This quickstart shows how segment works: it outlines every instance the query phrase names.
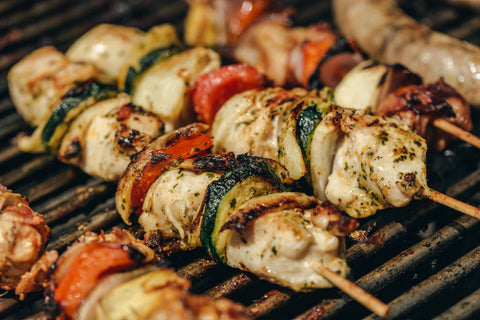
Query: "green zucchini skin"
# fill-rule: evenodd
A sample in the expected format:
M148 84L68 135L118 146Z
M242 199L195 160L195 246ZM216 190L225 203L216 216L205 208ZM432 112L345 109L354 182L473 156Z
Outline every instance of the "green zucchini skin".
M297 120L295 133L297 141L302 151L306 163L308 163L311 142L314 131L324 116L331 108L334 104L333 94L329 88L323 88L319 95L324 103L318 104L318 99L314 100L312 105L308 106L300 112Z
M210 256L217 261L222 262L226 262L226 257L218 252L216 240L220 229L230 216L225 216L221 217L217 214L221 205L227 205L232 206L232 202L227 204L221 202L234 187L251 178L257 178L265 181L265 191L270 188L280 191L284 190L281 179L270 165L258 158L252 158L245 156L238 158L239 163L230 170L226 172L217 180L211 183L207 188L202 210L203 212L200 234L200 238L202 245ZM248 184L242 187L248 188Z
M134 95L135 88L138 78L149 68L159 62L164 61L176 54L177 54L183 51L181 47L175 46L172 46L164 48L159 48L151 51L140 59L139 66L136 70L134 67L130 66L128 70L125 78L124 91L131 95Z
M83 83L67 93L57 107L53 111L50 117L46 123L41 134L41 142L50 152L55 153L62 138L68 128L68 123L74 120L82 111L95 103L115 96L118 92L115 86L97 82Z

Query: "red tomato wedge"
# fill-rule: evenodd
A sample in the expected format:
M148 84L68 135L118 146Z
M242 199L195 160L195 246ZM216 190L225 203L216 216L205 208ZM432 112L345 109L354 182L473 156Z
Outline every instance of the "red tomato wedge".
M138 264L137 260L132 259L131 254L132 249L125 245L114 244L110 243L88 243L81 252L77 254L63 278L61 280L54 292L55 300L63 311L72 319L79 305L84 298L96 284L101 276L111 272L133 268Z
M157 178L159 176L171 165L176 161L183 159L188 159L205 151L212 147L213 143L213 138L209 135L204 133L200 133L193 136L178 135L177 139L163 149L152 151L151 160L138 176L136 178L136 183L131 192L131 202L136 214L140 214L145 196L148 190Z
M215 115L223 104L231 97L236 94L251 89L260 88L264 88L268 82L266 76L261 73L254 67L244 64L234 64L224 66L202 75L196 78L193 84L190 92L195 111L199 120L210 125L213 122Z

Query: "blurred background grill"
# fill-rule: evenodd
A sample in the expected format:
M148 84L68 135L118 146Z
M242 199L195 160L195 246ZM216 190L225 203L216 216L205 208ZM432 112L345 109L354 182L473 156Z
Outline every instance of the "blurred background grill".
M16 112L8 94L6 76L10 67L29 52L41 46L53 45L63 52L76 39L95 25L105 22L138 27L145 30L156 24L170 22L182 33L182 26L187 6L183 1L121 0L70 1L66 0L31 1L25 0L1 0L0 5L0 182L28 197L33 208L44 215L53 232L47 248L61 250L87 230L108 230L113 226L124 227L115 211L113 200L115 185L89 177L77 169L60 163L49 156L22 154L15 145L15 139L21 132L28 132L29 128ZM480 221L425 201L417 201L405 208L388 210L364 222L361 228L372 231L366 243L348 242L347 260L352 268L351 280L391 305L391 318L412 319L472 319L480 317ZM246 305L252 317L263 319L343 319L374 318L368 311L336 289L322 290L306 294L300 294L260 281L253 276L218 265L204 255L202 250L174 255L169 262L182 275L191 279L194 285L193 291L213 297L229 297ZM429 183L433 188L475 205L480 202L480 152L466 143L458 142L442 153L431 151L428 155ZM402 8L418 20L438 30L480 45L480 16L471 10L455 7L442 2L441 1L399 1ZM0 297L0 318L9 319L43 318L43 298L41 293L31 295L21 303L9 292ZM282 6L291 5L297 10L296 24L304 25L325 21L333 24L330 1L285 0L277 2ZM473 111L473 117L476 136L480 133L479 112Z

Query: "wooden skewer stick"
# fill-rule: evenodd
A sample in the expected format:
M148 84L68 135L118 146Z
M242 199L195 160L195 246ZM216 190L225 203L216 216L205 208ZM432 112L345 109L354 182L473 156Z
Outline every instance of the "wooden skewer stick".
M433 121L434 126L463 140L469 143L478 148L480 148L480 138L474 135L469 132L464 130L442 118L438 118Z
M446 195L437 191L431 189L426 193L426 197L433 201L441 204L473 217L480 219L480 208L473 206Z
M389 306L372 295L352 282L327 268L321 262L315 261L311 263L312 269L344 292L380 317L387 317L389 310Z

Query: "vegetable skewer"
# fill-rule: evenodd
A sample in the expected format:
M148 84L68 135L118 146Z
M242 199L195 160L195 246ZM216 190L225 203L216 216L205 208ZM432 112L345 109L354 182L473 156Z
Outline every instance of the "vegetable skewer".
M404 206L413 199L425 197L429 199L432 193L426 182L426 169L425 165L426 147L424 140L413 132L403 123L397 119L370 115L363 112L335 107L328 90L308 92L299 89L289 90L276 88L261 90L250 90L234 96L224 104L217 115L212 127L212 133L216 139L214 150L218 152L229 150L239 154L244 153L276 159L285 166L295 180L304 178L312 185L315 196L329 200L353 217L367 217L384 208ZM478 218L479 209L469 205L459 206L452 201L445 201L441 203Z
M273 1L257 1L258 10L242 11L244 1L230 2L219 0L209 1L190 1L190 14L185 21L186 39L190 44L206 44L226 47L236 61L247 63L254 66L273 80L276 86L302 86L310 89L325 85L334 88L364 59L358 47L352 40L341 37L327 26L320 24L307 27L292 27L288 10L278 12L273 9ZM427 132L434 128L447 129L440 119L444 118L460 127L456 130L448 130L449 133L477 147L479 139L467 133L471 128L471 124L469 107L460 95L454 92L463 102L463 106L452 106L453 112L434 111L432 107L410 110L411 106L397 99L388 111L389 115L398 114L421 135L427 138L429 144L434 145L441 149L445 148L445 140L447 136ZM402 86L417 85L422 83L418 76L411 74L406 77L395 73L393 78L352 77L356 80L342 92L334 92L340 106L347 107L370 107L372 112L377 112L377 105L383 99L387 98L387 94ZM362 101L366 98L375 104L357 106L340 102L340 96L347 96L348 100ZM236 28L237 22L234 18L238 15L245 15L241 28ZM413 98L422 98L425 89L421 89ZM209 29L213 36L205 37L200 33ZM236 35L228 37L222 36L224 30ZM436 92L437 96L448 85L444 84ZM198 25L209 25L211 29L198 28ZM436 102L449 105L444 99ZM431 121L434 126L426 128ZM378 92L383 94L376 100ZM234 39L234 41L225 41L225 39ZM377 92L369 91L370 87ZM435 80L429 77L429 81Z
M156 162L157 161L160 159L156 158ZM168 154L168 153L167 152L167 154ZM171 155L171 154L170 153L170 155ZM224 230L224 232L225 232L225 231Z
M195 136L201 137L203 128L195 123L158 139L149 147L137 155L118 184L116 199L117 209L125 222L130 224L132 218L138 221L145 231L146 241L158 242L176 239L180 248L194 248L202 245L216 260L224 262L231 266L252 272L271 281L299 290L303 290L328 285L323 278L314 275L301 261L323 257L325 263L345 276L347 271L345 262L341 257L343 239L334 237L356 228L356 221L346 217L342 218L332 205L321 204L316 198L299 193L284 193L282 181L288 181L288 173L274 161L246 157L232 158L232 154L212 155L194 147ZM174 145L190 143L195 153L184 159L181 154L172 155L168 153ZM135 191L134 184L142 184L145 180L150 181L148 189L143 189L143 196ZM322 240L330 239L332 247ZM271 237L270 241L262 241L266 237ZM296 239L287 240L291 236ZM278 233L284 234L279 238Z
M67 248L58 260L51 276L47 295L50 308L49 316L58 319L93 320L110 319L133 319L137 320L157 318L180 319L196 319L204 317L211 319L247 319L243 306L226 299L212 300L189 292L190 282L186 279L179 277L172 269L156 266L152 263L154 252L126 231L115 228L109 233L96 234L88 232Z
M189 193L199 193L187 169L198 171L207 169L210 161L217 162L215 168L219 170L218 159L198 152L196 157L179 162L171 162L170 157L165 158L150 148L141 152L127 170L118 187L116 201L125 222L130 223L130 213L137 212L138 220L146 232L147 244L149 238L159 236L163 241L176 238L181 247L191 248L202 245L212 257L231 266L252 272L258 276L297 290L307 290L312 288L328 286L329 280L334 284L340 283L339 287L347 293L353 295L360 294L364 297L354 297L378 314L383 316L388 309L386 305L362 290L354 289L355 285L350 282L345 288L344 271L344 264L335 258L334 247L322 252L319 247L314 255L299 253L309 249L302 242L306 241L305 233L300 226L313 224L310 232L316 233L315 229L323 225L330 233L339 236L356 227L356 222L339 216L331 205L326 203L319 205L316 199L299 193L280 192L278 182L273 182L283 176L287 181L286 172L274 162L257 158L239 158L235 165L227 158L226 172L212 181L213 172L204 176L209 182L203 203L197 202L185 206L181 204L189 201L184 197L168 201L161 194L172 194L185 195L183 184L188 183ZM139 213L129 201L129 194L133 197L133 192L128 190L128 180L133 181L143 176L144 168L148 170L148 161L153 153L169 163L168 168L156 161L156 165L162 170L156 170L156 181L144 198L143 209ZM182 138L175 140L167 138L160 143L156 143L155 149L159 151L171 149L177 142L182 144ZM298 259L302 261L313 261L312 265L320 260L324 269L319 273L317 266L309 270L307 263L296 264ZM194 125L191 129L181 129L191 138L193 133L192 129L197 130ZM280 176L276 177L269 165L275 165ZM312 271L326 277L327 281L319 279L313 275ZM176 177L172 189L167 187L172 182L168 175ZM336 271L324 272L325 265ZM326 236L325 232L323 236L315 235L317 241ZM316 208L312 217L308 208ZM294 233L295 240L290 238L290 232ZM185 222L185 215L193 215ZM266 236L271 241L263 241ZM183 212L183 219L178 216ZM302 217L296 215L301 211ZM149 204L150 200L157 204ZM275 233L271 238L273 229Z

